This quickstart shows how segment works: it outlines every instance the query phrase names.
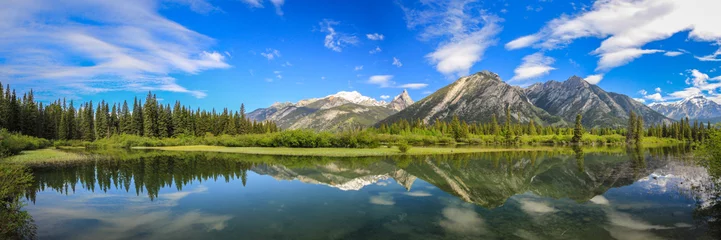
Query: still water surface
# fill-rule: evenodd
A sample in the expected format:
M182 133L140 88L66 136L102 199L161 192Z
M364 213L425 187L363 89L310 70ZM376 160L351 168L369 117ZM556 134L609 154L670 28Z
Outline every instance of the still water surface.
M713 172L677 150L652 149L597 152L553 153L535 152L416 157L339 159L333 158L265 157L225 154L138 152L122 153L110 160L35 168L36 190L29 194L26 209L35 219L40 239L479 239L715 239L719 238L718 205L713 201L718 194L718 181Z

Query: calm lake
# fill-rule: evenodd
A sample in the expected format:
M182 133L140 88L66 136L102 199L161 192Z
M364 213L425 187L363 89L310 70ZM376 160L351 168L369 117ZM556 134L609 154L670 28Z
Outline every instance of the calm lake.
M39 239L480 239L717 239L721 234L719 195L718 172L687 157L682 148L665 149L586 151L493 153L447 156L372 158L317 158L254 156L215 153L117 152L109 159L91 162L34 168L36 190L28 193L26 210L34 217Z

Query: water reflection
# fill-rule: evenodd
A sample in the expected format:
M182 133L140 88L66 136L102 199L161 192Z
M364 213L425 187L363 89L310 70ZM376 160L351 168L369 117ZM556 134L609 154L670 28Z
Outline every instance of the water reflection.
M36 168L34 190L28 191L27 198L36 204L27 207L38 223L40 237L103 239L145 238L149 239L198 238L237 238L352 239L462 238L561 239L598 239L711 238L718 210L718 180L708 168L682 158L684 149L651 149L632 148L594 150L566 149L556 152L515 152L446 156L401 157L396 159L378 158L354 158L350 159L250 156L214 153L128 152L110 154L116 158L102 161Z

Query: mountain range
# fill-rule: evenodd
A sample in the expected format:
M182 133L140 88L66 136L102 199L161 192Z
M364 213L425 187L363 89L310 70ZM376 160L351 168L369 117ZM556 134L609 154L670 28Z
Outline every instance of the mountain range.
M576 75L562 82L552 80L544 83L538 83L525 88L510 85L500 79L498 75L489 71L483 71L468 76L462 77L415 103L405 90L390 102L380 101L364 96L357 92L341 92L321 98L302 100L296 103L277 103L267 108L260 108L248 114L251 119L261 121L268 120L275 121L282 129L309 129L334 131L353 128L367 127L384 123L392 123L402 119L411 120L421 119L424 123L430 124L438 120L450 121L453 116L470 123L483 122L490 122L494 114L500 124L506 119L506 109L510 110L512 122L528 123L532 120L539 125L570 126L578 113L583 116L582 124L586 127L622 127L627 124L630 112L634 112L642 117L645 124L669 123L673 120L626 95L606 91L599 87L589 83Z
M721 117L721 105L700 95L696 96L692 96L681 100L677 102L655 103L650 104L649 107L662 114L670 118L678 120L685 118L706 120L711 119L716 119Z
M253 120L262 121L270 120L276 122L277 125L283 129L310 129L335 131L370 126L405 108L413 103L413 101L405 90L390 102L380 101L362 95L356 91L348 92L343 91L338 93L321 98L317 98L302 100L296 103L276 103L267 108L260 108L249 113L248 117Z

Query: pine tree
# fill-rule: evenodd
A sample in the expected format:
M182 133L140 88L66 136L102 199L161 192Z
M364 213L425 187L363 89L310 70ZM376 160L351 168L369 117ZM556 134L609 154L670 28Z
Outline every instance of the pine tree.
M158 107L155 96L149 91L145 103L143 107L143 122L144 132L143 136L150 137L158 137L159 135L158 119L159 115Z
M635 112L630 112L629 117L629 121L628 123L626 137L626 141L627 143L631 143L635 138L635 133L637 129L636 124L636 120L637 120Z
M637 144L641 144L642 143L642 139L644 135L644 126L643 119L641 115L638 115L635 125L636 125L635 136L636 137L634 137Z
M462 134L461 131L461 124L459 119L457 115L454 115L451 122L451 131L455 139L460 139Z
M120 133L125 134L133 134L133 120L131 115L130 112L127 101L124 101L121 110L119 123L120 127Z
M582 118L581 114L576 115L575 126L572 140L571 141L572 143L577 144L581 143L581 141L583 133L583 127L581 121L582 123Z
M141 136L144 135L144 125L143 127L144 120L143 113L143 109L140 102L136 97L134 100L134 104L132 114L132 134Z
M109 127L107 119L107 111L105 111L105 105L104 101L102 101L98 104L95 115L96 119L96 126L95 130L96 134L96 139L100 139L104 138L108 136L108 131Z
M511 131L511 120L510 105L505 109L506 111L506 115L505 128L504 130L508 135Z

